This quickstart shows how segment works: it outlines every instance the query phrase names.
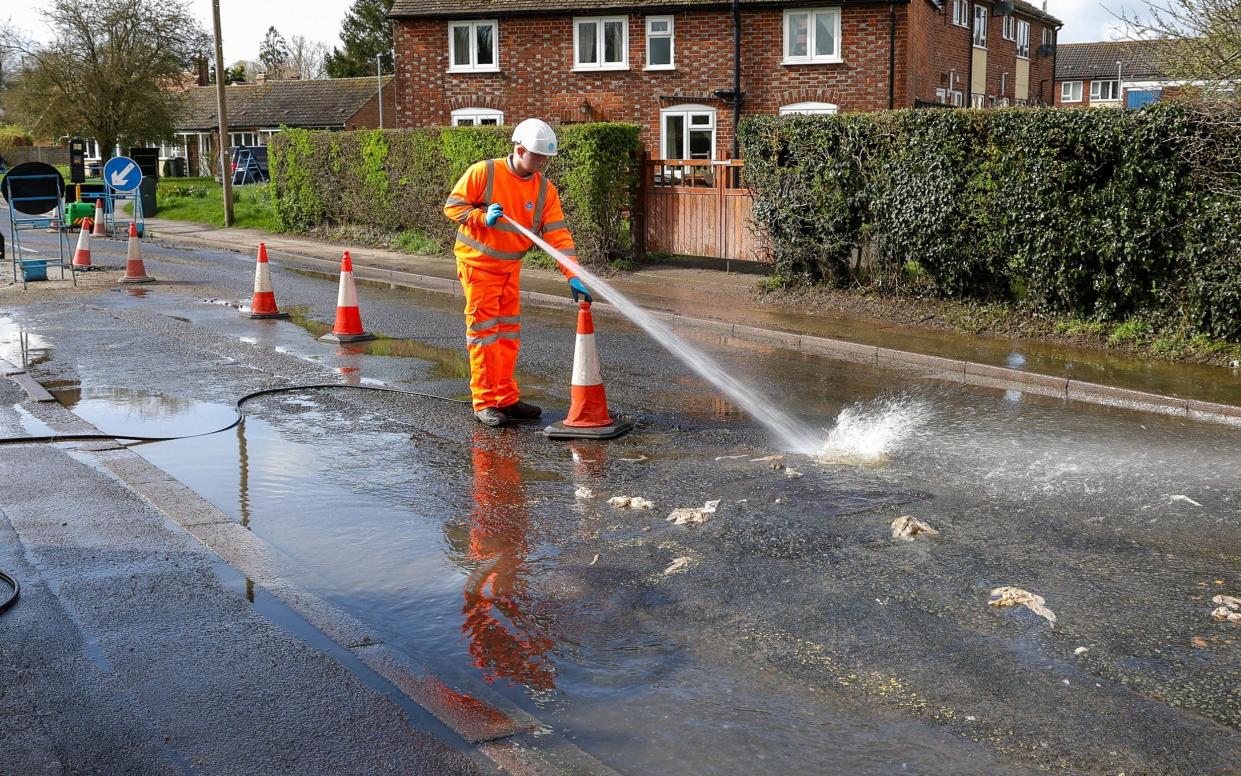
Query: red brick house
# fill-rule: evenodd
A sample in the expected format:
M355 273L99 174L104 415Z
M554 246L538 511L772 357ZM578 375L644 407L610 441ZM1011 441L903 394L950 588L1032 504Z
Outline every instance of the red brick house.
M1066 44L1060 47L1056 67L1055 105L1062 107L1137 107L1161 99L1183 86L1184 82L1170 78L1163 63L1164 46L1176 44L1163 40L1136 40Z
M732 5L718 0L563 0L555 5L535 0L397 0L392 9L396 55L396 100L398 125L507 124L535 115L559 123L606 120L640 123L652 156L663 158L718 158L731 155L736 116L880 110L935 103L977 107L1052 102L1055 37L1061 22L1022 0L896 0L842 0L798 3L745 0Z

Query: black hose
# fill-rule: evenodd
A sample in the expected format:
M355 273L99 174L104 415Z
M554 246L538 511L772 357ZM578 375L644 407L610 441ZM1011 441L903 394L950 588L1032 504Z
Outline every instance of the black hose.
M0 579L12 587L12 593L9 598L0 603L0 613L2 613L12 606L17 600L20 594L20 584L16 579L3 571L0 571Z
M71 441L110 440L127 440L137 442L158 442L199 437L222 432L236 427L244 418L243 405L250 400L261 396L285 392L316 389L354 389L378 391L465 404L470 402L443 396L392 388L332 383L288 386L264 389L247 394L238 399L235 404L237 417L227 425L214 430L191 435L154 437L120 434L75 434L0 438L0 445L31 443L53 443ZM20 594L20 583L7 573L0 571L0 579L12 587L13 592L9 598L0 603L0 614L11 607L17 600Z
M261 396L279 393L315 389L352 389L378 391L439 400L468 405L469 401L437 395L392 388L334 383L287 386L264 389L247 394L238 399L235 404L236 418L226 426L202 433L176 436L143 436L119 433L77 434L65 434L0 438L0 445L32 443L55 443L73 441L112 440L125 440L137 442L158 442L201 437L229 430L241 423L245 415L242 407L246 402Z

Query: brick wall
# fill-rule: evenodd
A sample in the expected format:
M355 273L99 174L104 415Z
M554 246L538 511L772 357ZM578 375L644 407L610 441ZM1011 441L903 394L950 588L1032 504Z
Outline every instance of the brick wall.
M352 116L345 123L345 128L349 130L379 128L379 96L377 94L370 99ZM383 86L383 94L384 128L394 128L399 127L395 99L396 93L396 83L394 79Z
M641 124L644 144L657 157L661 109L680 104L702 104L716 109L716 155L730 153L734 133L731 105L713 96L716 90L732 88L732 19L726 10L657 13L674 18L676 70L645 71L645 15L628 14L628 71L573 72L572 15L501 17L498 34L500 73L448 73L448 25L444 19L399 19L394 26L397 57L396 103L399 126L447 126L454 108L481 107L503 111L507 125L533 115L557 123L576 120L613 120ZM783 12L778 9L743 10L742 88L747 97L742 115L777 113L781 105L811 101L837 104L842 112L880 110L889 106L890 13L896 21L895 107L912 107L915 98L934 102L936 88L946 87L954 69L957 89L966 92L972 48L969 30L951 25L950 18L926 2L843 6L842 14L842 64L783 65ZM1015 44L1001 39L999 19L992 19L986 93L999 97L1003 72L1010 97L1015 75ZM1050 98L1051 59L1034 55L1041 39L1041 24L1031 21L1031 97L1036 99L1039 83L1046 78Z
M912 59L919 71L915 86L917 99L936 101L936 89L950 87L963 93L966 106L970 104L969 90L995 98L1006 96L1011 100L1015 94L1017 63L1017 42L1003 39L1003 18L988 14L986 84L969 82L974 50L971 29L952 24L952 1L948 0L941 12L928 3L912 3L914 29L926 30L926 36L914 36ZM1049 25L1039 19L1018 14L1016 18L1030 22L1029 101L1051 104L1053 93L1053 60L1051 56L1040 57L1037 52L1042 42L1043 29Z
M732 21L728 11L678 11L674 16L676 70L645 71L645 16L629 14L629 71L573 72L572 18L568 16L512 17L501 20L499 32L500 73L448 74L446 20L398 20L395 26L398 72L398 104L401 126L447 125L453 108L486 107L503 110L507 124L529 116L547 117L554 122L578 118L625 121L643 125L643 140L653 152L658 147L660 110L679 104L704 104L717 110L717 153L730 151L733 137L732 106L714 96L715 90L732 88ZM806 101L833 102L842 111L876 110L888 107L889 20L887 4L844 8L842 19L842 64L783 65L782 12L776 9L743 12L742 89L747 95L743 115L776 113L781 105ZM904 5L897 5L897 107L912 104L905 49L907 24Z

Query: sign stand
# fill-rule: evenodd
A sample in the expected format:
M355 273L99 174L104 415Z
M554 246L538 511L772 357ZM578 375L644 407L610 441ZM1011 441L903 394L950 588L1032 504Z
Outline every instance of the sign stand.
M11 263L14 284L20 278L25 289L29 280L46 280L48 266L59 266L61 280L65 279L65 268L69 269L73 284L76 285L76 277L66 259L69 252L66 234L59 226L64 223L64 181L58 171L50 165L39 162L29 162L16 166L8 171L0 185L0 191L7 202L12 236ZM21 235L23 231L55 229L59 253L57 258L39 256L40 251L22 246Z
M105 215L106 225L111 233L116 234L117 225L117 213L122 202L133 202L132 214L137 226L138 235L142 236L144 232L144 219L139 190L143 175L137 163L129 157L112 157L105 165L102 174L105 185Z

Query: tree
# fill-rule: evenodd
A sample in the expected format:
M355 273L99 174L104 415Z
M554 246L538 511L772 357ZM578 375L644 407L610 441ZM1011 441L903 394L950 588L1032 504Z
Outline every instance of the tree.
M38 137L77 135L95 139L106 162L117 143L142 143L171 138L182 106L182 90L196 54L209 49L210 38L181 0L94 0L90 4L71 0L54 0L46 15L54 39L47 45L36 44L7 31L2 42L25 55L13 88L11 108Z
M225 84L253 82L258 71L258 66L255 62L246 60L238 60L232 66L225 69Z
M1192 82L1201 82L1209 89L1216 89L1237 98L1236 85L1241 79L1241 0L1147 0L1148 11L1146 15L1128 14L1121 18L1132 28L1134 38L1147 40L1156 47L1161 61L1170 76Z
M259 50L259 60L269 78L278 80L285 77L289 66L290 54L288 44L274 26L270 26Z
M290 53L289 64L290 76L296 76L304 80L319 79L324 77L324 64L328 51L327 46L320 42L310 40L300 35L293 35L290 40L289 49Z
M376 59L379 55L383 73L390 74L394 72L392 48L393 44L392 26L387 16L393 5L394 0L355 0L344 19L340 36L344 46L343 50L336 47L326 58L325 69L328 76L334 78L374 75Z
M1205 186L1231 197L1241 198L1241 154L1237 153L1236 137L1241 136L1241 0L1147 0L1147 15L1128 14L1122 17L1132 31L1132 37L1146 41L1156 48L1154 52L1169 77L1187 82L1176 94L1178 99L1191 105L1201 126L1207 129L1185 138L1179 147Z

